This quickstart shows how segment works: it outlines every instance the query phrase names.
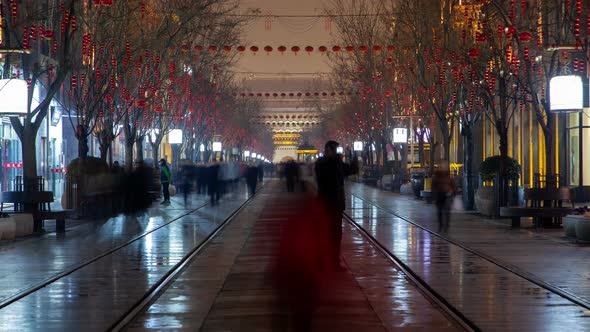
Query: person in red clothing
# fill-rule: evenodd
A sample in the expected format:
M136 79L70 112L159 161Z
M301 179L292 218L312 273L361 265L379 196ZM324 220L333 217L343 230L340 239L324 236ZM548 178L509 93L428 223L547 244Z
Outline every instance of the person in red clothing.
M448 231L450 219L450 211L452 203L456 190L454 179L451 176L448 162L442 161L432 177L432 189L436 205L439 224L439 232Z

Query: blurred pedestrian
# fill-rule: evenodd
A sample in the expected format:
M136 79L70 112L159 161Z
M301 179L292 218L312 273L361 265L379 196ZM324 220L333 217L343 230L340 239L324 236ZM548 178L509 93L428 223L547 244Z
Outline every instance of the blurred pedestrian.
M432 189L437 209L437 213L439 225L439 232L448 231L450 219L450 210L456 189L455 182L450 173L448 162L444 161L440 163L438 168L435 172L432 179Z
M340 263L340 245L342 237L342 217L345 206L345 200L344 181L347 176L358 173L358 164L355 156L351 164L343 163L341 155L337 153L338 142L333 141L328 141L325 145L324 156L318 159L315 165L315 172L319 197L325 205L328 217L328 225L330 237L328 240L331 248L330 256L332 263L338 271L344 269Z
M294 192L295 184L299 177L298 174L299 172L298 167L294 160L290 160L285 166L285 174L287 187L287 191L290 192Z
M250 197L251 197L255 194L257 185L258 177L258 169L255 165L251 165L247 167L246 171L246 175L245 175Z
M184 202L185 206L187 205L188 197L188 196L190 192L193 179L192 169L191 165L187 162L181 166L179 174L180 182L181 189L183 193Z
M258 166L258 179L261 183L263 181L264 175L264 165L261 161Z
M164 205L170 204L170 198L169 187L171 180L171 173L169 168L165 159L161 159L160 162L160 181L162 185L162 189L164 198L163 202L160 204L166 204Z
M207 168L208 193L210 198L211 205L214 206L218 204L220 197L219 179L220 175L220 165L215 162Z

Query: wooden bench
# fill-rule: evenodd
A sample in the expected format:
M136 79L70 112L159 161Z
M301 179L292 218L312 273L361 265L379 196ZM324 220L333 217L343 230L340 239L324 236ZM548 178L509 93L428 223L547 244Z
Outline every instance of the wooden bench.
M42 191L30 193L30 192L14 191L10 192L2 192L0 196L0 212L3 212L4 207L4 203L10 203L14 204L14 213L24 213L26 205L37 205L32 212L34 225L33 227L35 232L41 231L44 220L56 220L56 232L61 233L65 232L65 219L70 218L74 215L74 210L65 210L51 211L50 204L54 202L53 196L53 192Z
M500 207L500 217L510 217L512 220L512 227L516 228L520 227L520 217L532 217L535 226L539 226L544 218L550 218L559 222L565 216L571 213L574 209L574 190L570 188L558 188L552 189L538 188L525 189L524 196L525 206L511 207ZM563 206L564 201L569 201L571 208Z

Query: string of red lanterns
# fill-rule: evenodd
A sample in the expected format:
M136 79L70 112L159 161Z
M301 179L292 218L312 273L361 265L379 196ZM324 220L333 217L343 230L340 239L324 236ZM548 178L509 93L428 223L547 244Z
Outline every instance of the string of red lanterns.
M236 97L264 97L271 98L269 97L279 98L277 97L286 98L291 98L314 97L335 97L340 96L363 95L367 95L371 93L372 89L367 89L362 91L360 90L355 92L351 91L343 92L345 91L335 92L284 92L280 93L276 92L273 93L269 92L250 92L234 93L233 96ZM386 90L388 91L384 91L384 95L388 97L391 96L391 90Z
M243 45L237 46L225 45L220 47L213 45L206 47L202 45L194 45L192 49L198 53L206 49L209 53L214 54L220 52L229 53L235 50L242 55L248 50L256 55L261 49L269 55L275 51L275 50L282 55L289 50L296 55L303 49L306 52L310 55L315 52L318 52L323 55L330 51L333 53L339 53L344 49L348 54L357 51L362 54L372 51L374 53L378 54L383 51L394 52L396 49L394 45L389 45L385 46L379 45L371 45L373 46L364 45L356 46L350 45L342 47L338 45L336 45L329 47L322 45L317 48L309 45L304 47L297 46L297 45L289 47L283 45L276 47L268 45L261 48L259 46L253 45L248 47ZM179 47L182 52L187 52L191 49L191 45L183 45Z

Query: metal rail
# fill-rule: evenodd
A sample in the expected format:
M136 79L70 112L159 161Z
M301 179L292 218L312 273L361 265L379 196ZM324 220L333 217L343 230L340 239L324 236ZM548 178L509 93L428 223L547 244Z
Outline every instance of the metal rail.
M467 331L482 331L472 321L465 316L456 308L447 301L444 297L439 294L423 280L420 276L415 273L404 263L379 242L352 218L345 213L344 218L354 227L377 249L388 259L394 264L396 268L403 272L410 281L419 288L422 293L439 308L451 319L458 325Z
M208 205L207 203L200 206L176 217L153 229L143 233L124 243L85 261L75 265L61 272L39 282L26 289L0 301L0 309L1 309L45 287L64 277L73 273L97 261L102 258L111 254L129 245L162 228L167 226L181 218L182 218L199 210Z
M504 262L472 248L468 247L461 243L451 239L429 229L406 217L400 215L388 209L355 194L350 194L353 196L361 200L366 203L374 206L381 210L386 212L394 216L450 243L499 267L545 289L574 303L590 311L590 302L587 300L539 278L508 263Z
M222 223L210 234L206 238L206 239L193 249L186 255L180 261L152 286L140 300L132 307L115 323L109 329L109 331L123 331L129 324L133 322L138 315L146 310L168 287L183 272L185 268L191 264L194 258L200 254L203 249L207 247L210 242L233 220L235 216L243 210L251 201L256 195L260 189L258 189L256 194L252 197L250 197Z

